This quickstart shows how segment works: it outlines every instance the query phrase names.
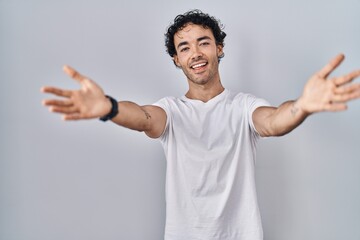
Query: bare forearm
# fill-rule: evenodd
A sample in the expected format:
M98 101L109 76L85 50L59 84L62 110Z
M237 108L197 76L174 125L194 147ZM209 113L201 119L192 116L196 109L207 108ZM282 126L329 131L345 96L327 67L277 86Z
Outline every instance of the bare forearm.
M301 124L306 118L309 114L305 112L301 109L299 105L299 101L288 101L281 104L278 108L272 107L263 107L256 110L254 119L255 125L257 129L261 136L281 136L286 134L290 132Z
M310 115L306 113L300 108L298 101L287 101L278 107L271 118L271 122L273 131L272 136L279 136L284 135L290 132L301 124L306 118L306 117Z
M360 98L360 83L351 83L354 79L360 76L360 70L356 70L342 76L329 78L329 76L341 63L344 59L344 54L339 54L320 70L309 79L304 88L302 95L298 100L286 102L277 108L263 107L256 109L253 115L253 121L258 132L263 136L278 136L283 135L291 131L302 123L310 114L319 112L328 111L336 112L337 111L343 111L347 109L347 103L351 100Z
M118 113L116 117L115 117L111 119L113 122L119 125L133 130L142 131L147 131L150 127L151 121L151 117L150 113L147 112L145 108L135 103L127 101L120 101L122 102L118 102L119 115Z
M64 71L72 78L81 84L81 88L77 90L68 90L55 87L42 87L41 92L49 93L64 98L62 99L47 99L43 101L43 105L47 106L51 112L61 113L64 120L70 120L93 119L99 118L105 121L110 119L115 123L124 127L135 130L145 132L146 135L152 138L156 138L161 135L165 128L167 117L166 112L160 107L150 105L140 106L132 102L122 101L124 102L118 102L114 99L106 95L100 86L90 79L82 75L72 68L68 66L64 66Z

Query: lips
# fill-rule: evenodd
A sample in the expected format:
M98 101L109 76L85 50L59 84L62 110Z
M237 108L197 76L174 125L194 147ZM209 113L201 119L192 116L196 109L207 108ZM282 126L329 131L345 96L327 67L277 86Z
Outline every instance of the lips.
M196 70L200 69L208 64L205 60L204 62L198 62L194 63L189 67L192 69Z

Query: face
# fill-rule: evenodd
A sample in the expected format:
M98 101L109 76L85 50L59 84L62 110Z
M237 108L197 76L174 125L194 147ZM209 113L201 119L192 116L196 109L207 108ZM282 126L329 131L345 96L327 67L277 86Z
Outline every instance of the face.
M212 81L220 80L218 68L219 63L218 61L218 57L223 54L222 47L223 46L217 45L211 29L205 28L200 25L190 24L186 25L183 29L178 31L174 36L174 42L176 50L176 54L173 58L177 66L181 68L189 81L195 84L204 85Z

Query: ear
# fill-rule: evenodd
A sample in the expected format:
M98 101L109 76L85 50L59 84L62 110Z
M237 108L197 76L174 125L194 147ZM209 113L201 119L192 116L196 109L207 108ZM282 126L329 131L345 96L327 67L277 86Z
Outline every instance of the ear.
M219 44L218 46L217 44L217 56L220 57L224 55L223 48L223 46Z
M181 68L178 58L179 57L175 54L174 53L173 59L174 63L177 67Z

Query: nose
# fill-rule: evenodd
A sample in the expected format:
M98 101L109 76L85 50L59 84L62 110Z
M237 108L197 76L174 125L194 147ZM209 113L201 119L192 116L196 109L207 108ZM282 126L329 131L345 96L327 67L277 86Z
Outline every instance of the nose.
M201 58L203 55L203 54L200 50L198 46L195 46L193 49L193 53L191 58L193 59L191 60L196 60Z

